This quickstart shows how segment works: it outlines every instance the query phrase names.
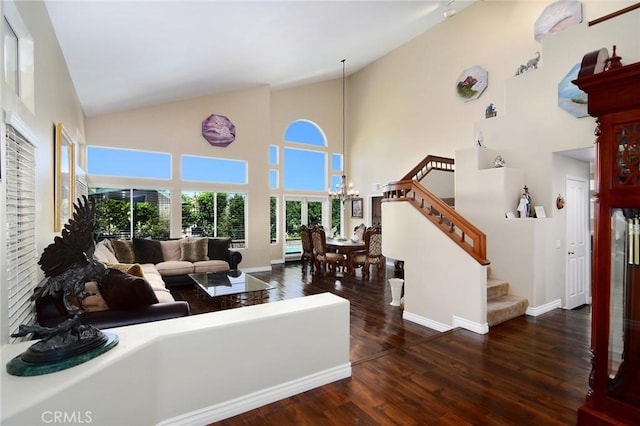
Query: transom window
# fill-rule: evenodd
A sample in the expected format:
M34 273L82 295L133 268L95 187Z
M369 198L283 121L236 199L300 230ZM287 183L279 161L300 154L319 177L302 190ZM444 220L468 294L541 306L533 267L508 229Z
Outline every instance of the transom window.
M114 176L144 178L167 179L171 179L171 154L167 153L93 146L89 146L87 150L88 173L95 175Z
M182 180L189 181L220 183L247 184L247 162L245 161L221 158L205 157L181 155L181 174Z

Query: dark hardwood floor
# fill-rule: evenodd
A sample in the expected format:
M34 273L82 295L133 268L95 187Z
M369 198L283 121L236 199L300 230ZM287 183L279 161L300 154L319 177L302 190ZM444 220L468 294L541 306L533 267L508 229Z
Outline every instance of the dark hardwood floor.
M570 425L576 423L576 411L584 402L590 368L589 357L590 309L586 307L571 311L558 309L537 317L523 316L491 328L489 334L481 335L462 329L441 333L402 319L401 308L390 306L391 296L387 279L396 273L390 266L383 275L373 271L370 281L363 280L359 271L354 277L312 275L297 262L274 266L271 272L251 274L276 285L269 298L270 302L329 291L350 301L352 377L329 384L222 421L219 425L392 425ZM217 309L210 300L195 298L193 288L185 287L171 291L177 299L189 301L194 314Z

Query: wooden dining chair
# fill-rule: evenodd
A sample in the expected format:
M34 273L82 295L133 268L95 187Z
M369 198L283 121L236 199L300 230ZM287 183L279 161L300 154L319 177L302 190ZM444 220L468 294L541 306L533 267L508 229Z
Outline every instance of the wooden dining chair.
M312 237L312 228L305 225L301 225L300 232L302 247L302 253L301 258L303 270L306 266L306 262L310 263L311 271L315 270L314 269L314 253Z
M357 267L362 267L363 278L368 279L371 265L376 265L379 273L383 271L385 260L381 250L382 235L380 226L374 226L367 229L364 234L365 249L362 251L356 252L351 255L351 270L354 274Z
M327 252L326 243L326 234L324 228L320 225L315 225L312 230L312 238L314 254L314 259L316 271L317 274L324 274L327 268L327 264L329 270L335 272L336 270L336 266L344 266L345 262L345 258L343 254L337 253Z

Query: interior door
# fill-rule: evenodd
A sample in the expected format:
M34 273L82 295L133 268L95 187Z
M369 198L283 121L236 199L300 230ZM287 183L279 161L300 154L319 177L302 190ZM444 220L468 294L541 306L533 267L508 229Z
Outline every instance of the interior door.
M566 242L567 254L566 277L566 309L572 309L587 303L589 291L590 273L590 249L589 226L589 204L588 182L583 179L566 177L566 231L567 235Z

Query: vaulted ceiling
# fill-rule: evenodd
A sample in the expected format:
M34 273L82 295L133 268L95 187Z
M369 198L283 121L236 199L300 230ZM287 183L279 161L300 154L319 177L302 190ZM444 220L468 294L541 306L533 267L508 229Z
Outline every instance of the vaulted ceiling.
M275 89L337 78L342 74L341 60L346 59L347 75L355 72L442 21L447 7L459 10L474 1L386 1L366 0L344 1L315 1L295 0L281 1L209 0L189 1L167 0L115 1L84 0L44 0L85 114L89 116L154 104L267 84Z

